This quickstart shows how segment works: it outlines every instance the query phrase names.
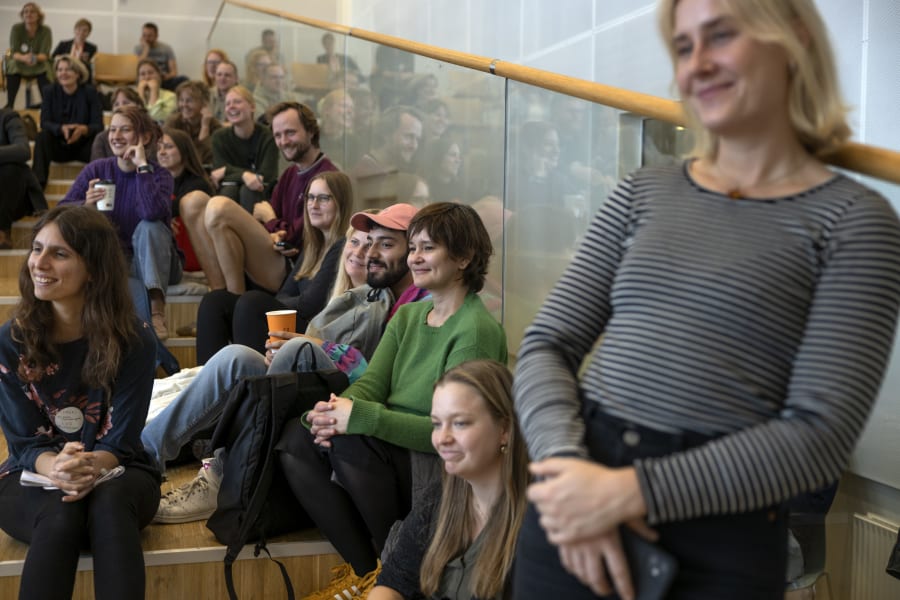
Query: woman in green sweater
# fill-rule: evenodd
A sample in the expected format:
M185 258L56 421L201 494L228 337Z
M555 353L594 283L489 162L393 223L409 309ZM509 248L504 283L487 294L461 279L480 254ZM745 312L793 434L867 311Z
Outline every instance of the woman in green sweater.
M436 203L421 209L408 226L409 264L415 286L428 289L432 298L402 306L390 322L365 374L339 397L317 404L306 416L287 425L279 445L282 467L300 504L359 577L374 570L391 525L411 510L410 451L432 452L430 410L433 385L446 370L470 359L507 360L506 337L501 325L489 314L477 294L482 288L492 248L489 235L473 208L454 203Z
M27 2L20 12L22 22L13 25L10 31L10 55L7 65L7 108L13 108L22 77L36 78L42 94L44 88L49 84L50 64L50 54L52 46L52 33L49 27L44 25L44 14L35 2Z

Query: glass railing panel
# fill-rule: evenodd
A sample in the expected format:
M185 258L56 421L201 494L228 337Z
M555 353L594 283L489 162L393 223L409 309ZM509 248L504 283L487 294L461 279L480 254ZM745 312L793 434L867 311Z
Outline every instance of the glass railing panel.
M397 201L423 205L429 201L457 201L472 205L481 213L495 242L496 252L483 298L499 318L501 314L503 215L505 113L504 108L504 80L484 73L450 65L350 37L347 41L348 55L358 63L373 65L365 88L348 90L354 102L354 122L352 134L347 136L348 169L356 181L357 204L361 208L381 208Z
M277 17L227 4L223 8L215 27L206 43L209 48L218 48L224 50L232 62L237 66L239 83L252 90L261 76L261 70L265 62L277 62L284 52L284 37L281 31L282 21ZM263 52L263 32L268 31L274 32L274 36L266 36L267 40L273 40L275 45L269 52ZM268 61L259 57L266 53Z
M641 123L614 109L515 82L509 82L508 106L509 130L506 163L507 189L505 206L508 212L505 249L504 323L510 339L510 351L515 353L525 329L577 249L592 215L600 206L621 175L620 160L631 160L634 168L640 164L639 146L642 133Z

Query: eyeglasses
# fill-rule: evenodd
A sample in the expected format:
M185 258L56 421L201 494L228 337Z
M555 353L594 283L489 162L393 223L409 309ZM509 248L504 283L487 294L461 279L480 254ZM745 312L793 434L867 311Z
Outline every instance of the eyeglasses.
M321 204L325 204L329 203L333 200L334 196L330 194L321 194L317 195L313 194L306 194L303 196L307 203L313 204L311 203L317 202Z

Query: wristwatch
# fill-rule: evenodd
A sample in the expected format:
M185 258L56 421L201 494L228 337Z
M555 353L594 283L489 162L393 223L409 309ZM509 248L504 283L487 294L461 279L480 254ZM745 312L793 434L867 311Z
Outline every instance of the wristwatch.
M153 166L149 164L145 164L138 167L137 170L138 173L151 173L154 171Z

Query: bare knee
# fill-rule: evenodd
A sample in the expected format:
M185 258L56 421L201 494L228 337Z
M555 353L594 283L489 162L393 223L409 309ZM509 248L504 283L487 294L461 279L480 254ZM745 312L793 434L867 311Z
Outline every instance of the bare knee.
M206 205L204 216L204 222L208 230L219 229L229 227L235 217L235 209L242 211L244 210L233 200L225 196L212 196Z
M199 190L196 190L183 195L179 202L179 212L184 220L189 221L195 221L203 216L210 198L208 194Z

